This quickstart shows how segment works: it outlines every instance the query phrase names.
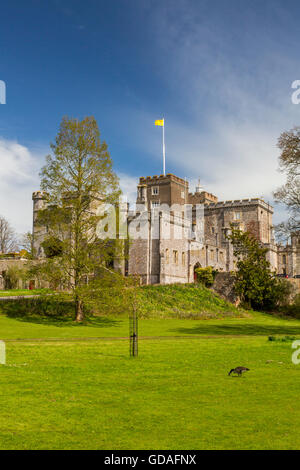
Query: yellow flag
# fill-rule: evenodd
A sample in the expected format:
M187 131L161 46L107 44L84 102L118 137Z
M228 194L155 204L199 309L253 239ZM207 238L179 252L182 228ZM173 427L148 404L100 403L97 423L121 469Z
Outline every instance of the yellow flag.
M160 126L164 126L164 119L160 120L156 120L155 122L155 125Z

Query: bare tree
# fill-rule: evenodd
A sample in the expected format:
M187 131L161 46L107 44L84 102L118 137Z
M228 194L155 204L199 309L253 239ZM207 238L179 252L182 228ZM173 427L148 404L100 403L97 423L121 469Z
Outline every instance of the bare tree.
M19 250L18 249L18 245L17 236L14 230L9 223L4 217L0 216L0 253L7 253L15 251Z
M296 127L291 130L282 133L278 141L278 146L281 151L281 154L279 158L279 164L280 170L287 175L286 183L275 191L274 194L275 201L283 204L287 207L289 214L289 219L285 222L283 222L276 227L279 235L285 235L289 236L291 232L300 231L300 127Z
M33 242L33 236L31 232L27 232L23 234L20 241L21 248L27 252L26 258L33 259L35 256L35 252Z

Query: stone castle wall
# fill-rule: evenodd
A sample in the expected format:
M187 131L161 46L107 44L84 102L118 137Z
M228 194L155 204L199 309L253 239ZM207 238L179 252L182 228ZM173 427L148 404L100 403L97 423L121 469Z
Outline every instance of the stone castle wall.
M193 282L195 268L210 266L222 272L235 271L236 265L232 247L227 238L231 223L238 229L252 233L269 250L267 256L273 269L280 273L286 273L291 276L300 273L300 237L294 237L291 246L281 247L275 244L272 225L273 208L263 200L258 198L224 201L218 201L217 197L198 186L195 193L189 192L188 181L171 174L151 177L141 177L137 189L137 212L129 213L127 207L122 208L122 213L127 221L130 241L127 266L115 263L125 273L139 275L144 284L183 282ZM41 243L47 232L46 227L38 227L36 223L38 211L45 207L45 194L37 191L33 196L33 224L34 246L39 257L43 255ZM192 218L188 219L185 212L186 204L192 208ZM196 218L197 206L202 207L202 217ZM171 213L167 216L165 211L167 207L172 207ZM183 235L179 238L176 233L183 228ZM171 236L164 236L167 231ZM141 237L136 236L139 230Z

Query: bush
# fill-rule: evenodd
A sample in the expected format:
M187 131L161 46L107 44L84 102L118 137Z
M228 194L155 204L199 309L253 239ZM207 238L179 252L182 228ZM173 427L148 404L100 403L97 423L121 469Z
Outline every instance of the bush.
M0 309L1 313L14 318L19 318L24 320L49 318L56 319L65 319L72 318L74 314L74 305L69 295L48 295L46 290L42 295L31 298L21 298L14 300L5 299L1 301Z
M44 250L45 254L47 258L53 258L57 256L61 256L63 248L61 240L55 237L48 237L48 238L44 240L41 244L41 245Z
M279 309L288 305L288 303L292 290L292 286L290 282L284 279L277 278L275 277L271 277L269 282L266 286L264 300L264 307L266 310Z
M296 337L294 336L289 336L287 335L283 337L270 336L268 337L268 341L272 341L285 342L290 342L296 340Z
M12 289L16 289L18 286L18 282L20 278L20 271L19 269L14 267L10 267L7 271L5 271L3 276L4 278L5 285L5 289L11 290Z
M300 318L300 294L297 294L292 304L290 305L284 306L284 308L282 308L282 312L287 315L289 315L296 318Z
M197 282L201 283L202 284L206 287L211 287L213 284L216 273L211 266L209 266L205 268L196 268L195 272L197 277Z

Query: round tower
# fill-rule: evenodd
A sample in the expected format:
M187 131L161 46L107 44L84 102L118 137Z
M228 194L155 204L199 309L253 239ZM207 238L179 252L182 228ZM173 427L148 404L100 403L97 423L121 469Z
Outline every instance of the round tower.
M33 239L33 243L34 251L36 256L40 257L42 253L41 252L40 245L43 240L43 236L45 233L45 227L39 226L37 224L38 211L45 209L47 205L46 199L47 193L40 191L36 191L32 193L33 207L33 233L32 231Z

